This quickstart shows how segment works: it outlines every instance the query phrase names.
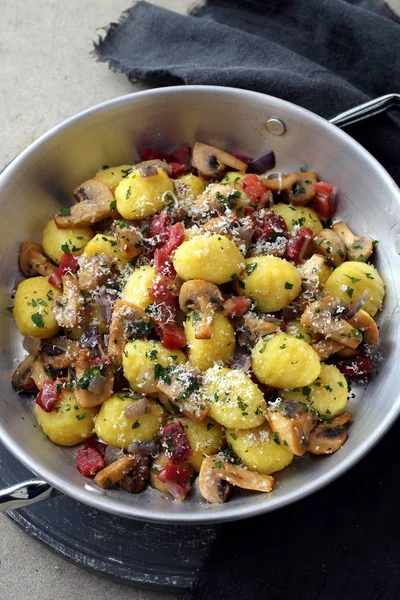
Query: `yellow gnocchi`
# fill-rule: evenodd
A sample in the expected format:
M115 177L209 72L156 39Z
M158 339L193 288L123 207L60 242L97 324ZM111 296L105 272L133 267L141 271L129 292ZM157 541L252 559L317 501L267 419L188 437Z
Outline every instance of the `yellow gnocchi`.
M281 310L285 307L299 295L301 288L301 280L299 272L294 265L287 261L274 256L260 256L251 258L245 260L245 271L241 274L237 288L238 294L248 296L253 300L257 302L257 310L267 313Z
M13 314L17 327L22 335L28 335L40 338L50 338L57 334L59 327L52 310L54 298L59 294L58 288L50 284L46 277L39 276L26 279L20 283L15 294Z
M238 276L244 267L244 257L233 242L223 235L199 235L183 243L176 251L173 261L174 266L179 276L186 281L192 279L203 279L216 284L221 284L229 281Z
M163 347L161 342L137 339L127 343L123 352L123 357L122 362L124 374L133 390L141 393L152 394L156 393L157 381L163 370L178 364L186 362L186 355L180 350L169 350Z
M346 378L341 373L336 366L322 363L320 373L313 383L303 387L289 391L281 391L281 396L286 399L301 402L308 403L320 414L325 417L331 416L343 411L346 405L348 397L348 386Z
M135 441L144 442L153 441L154 436L165 421L166 416L163 407L154 400L149 400L149 411L141 416L130 418L125 417L125 410L128 405L137 401L128 394L121 393L113 395L102 404L100 411L96 418L95 427L95 431L98 437L113 446L127 449L130 444Z
M113 236L101 234L97 234L89 241L84 250L84 254L90 257L100 254L104 254L108 256L116 262L123 264L127 264L127 261L122 259L121 255L118 248L116 239Z
M174 191L173 183L163 169L157 167L157 174L149 177L143 177L138 169L131 173L119 183L114 192L118 211L125 219L134 220L139 220L155 214L160 211L170 200L167 196Z
M216 362L221 362L225 364L232 358L235 347L235 332L229 320L223 314L219 313L214 316L213 323L213 331L210 339L196 339L195 336L193 317L194 313L190 313L185 322L185 331L188 348L188 355L190 363L201 371L204 371L212 366Z
M226 434L227 441L235 453L246 467L253 471L268 475L280 471L289 465L292 461L294 456L280 441L278 436L274 435L268 423L265 423L259 427L248 429L227 429Z
M98 411L98 407L90 408L82 408L77 405L72 392L64 391L56 405L55 409L50 412L46 412L37 404L35 404L35 412L36 418L43 431L53 443L63 446L74 446L94 435L94 419Z
M183 427L193 454L189 457L189 461L196 471L200 471L201 465L205 455L209 455L216 454L224 448L225 444L225 431L220 425L208 417L201 423L197 423L186 417L179 417Z
M100 181L108 186L113 192L118 184L128 175L132 172L132 165L119 165L121 166L109 167L105 168L97 172L93 178L98 181Z
M321 222L316 212L307 206L296 206L289 204L278 203L270 208L272 213L282 216L290 233L293 231L295 227L306 227L312 230L313 234L316 235L323 229Z
M144 266L136 268L128 278L122 291L121 299L132 303L144 310L153 302L151 294L151 287L155 279L156 275L154 267L145 264Z
M60 264L63 253L70 253L76 255L82 254L87 243L93 238L94 234L90 228L59 229L53 219L47 223L43 232L42 239L42 245L46 253L56 264Z
M335 269L326 282L324 288L325 293L339 298L351 306L357 303L366 291L368 294L363 309L372 316L376 314L382 305L385 294L385 288L383 280L375 267L369 264L361 262L350 261L345 262Z
M320 375L321 365L318 356L306 341L281 333L262 339L257 343L252 352L252 368L257 378L266 385L276 388L286 388L291 389L308 385L314 381Z
M242 371L215 366L204 373L204 396L210 407L209 415L218 423L226 427L241 429L256 427L265 421L265 415L266 405L263 394L256 384Z

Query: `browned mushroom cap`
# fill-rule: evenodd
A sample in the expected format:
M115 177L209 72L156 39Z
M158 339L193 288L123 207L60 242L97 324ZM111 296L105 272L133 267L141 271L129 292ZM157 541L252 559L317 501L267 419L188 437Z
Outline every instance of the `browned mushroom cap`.
M140 254L141 254L143 245L142 241L142 236L138 230L126 223L120 221L116 221L113 228L117 239L118 248L122 259L131 260Z
M317 181L317 174L314 172L295 172L288 174L273 174L267 178L263 178L262 181L270 190L276 192L283 191L287 192L288 200L295 205L304 205L311 201L315 195L314 185Z
M352 418L349 413L344 412L337 415L327 423L322 422L310 433L310 441L308 449L310 453L319 455L324 454L332 454L342 447L347 438L347 431L345 426Z
M97 473L94 479L95 483L101 487L107 489L112 485L116 484L120 481L134 468L136 461L136 456L125 455L101 470Z
M332 226L332 230L342 239L346 246L348 260L365 262L371 256L374 247L372 238L368 236L356 236L344 222L337 222Z
M79 258L79 268L77 275L81 289L88 291L93 291L99 288L111 274L113 259L105 254L98 254L91 257L84 255Z
M306 451L309 444L310 433L317 423L317 417L310 407L305 404L290 400L282 400L278 406L268 408L267 413L267 418L270 424L272 431L278 433L280 441L286 446L289 451L298 456L302 456Z
M321 361L325 360L330 356L344 349L352 351L351 349L347 348L340 343L332 339L323 339L317 342L312 343L312 347L317 354Z
M217 285L207 281L198 279L194 279L186 282L182 285L179 295L179 304L182 311L186 313L190 311L195 311L196 318L192 318L196 339L210 339L213 331L212 327L215 310L219 308L223 302L223 297Z
M372 348L376 346L379 340L379 331L375 321L372 316L368 314L364 309L360 309L353 318L349 321L354 328L360 329L363 335L363 340Z
M253 235L253 223L249 216L238 219L237 217L219 216L211 219L204 224L201 231L210 234L218 234L223 235L235 243L240 248L245 244L250 242Z
M200 423L204 421L209 411L210 407L202 398L198 391L201 385L201 374L196 368L185 365L179 365L174 370L170 378L170 384L159 379L157 385L157 389L160 401L169 411L181 412L195 422Z
M73 273L66 273L62 278L63 294L54 298L53 308L53 312L57 322L62 327L71 328L83 326L87 320L89 315L85 309L85 300L81 293L77 278Z
M45 254L43 247L40 244L32 242L24 242L21 247L19 259L19 266L21 270L26 277L30 277L38 274L44 276L49 276L53 274L56 268Z
M343 345L354 349L359 345L362 340L362 334L341 316L343 312L343 308L338 300L331 296L326 296L320 300L310 303L301 316L301 324L306 326L316 333L320 333L325 337L332 339Z
M76 381L73 391L76 403L83 408L90 408L102 404L105 400L111 396L113 392L114 376L110 367L103 365L95 365L89 349L81 349L73 366L74 378Z
M321 289L323 285L324 281L321 281L321 275L326 263L325 257L320 254L314 254L300 266L298 268L299 272L301 276L303 285L308 289Z
M115 364L120 363L122 359L122 353L129 338L133 335L137 338L146 336L150 330L151 324L149 316L139 307L132 303L122 300L118 300L115 304L112 316L109 333L108 354Z
M209 216L219 214L224 214L227 210L230 211L234 209L238 199L242 197L242 192L236 188L235 184L226 184L214 183L216 184L211 184L195 199L194 207L197 212L201 213L200 218L203 215Z
M135 455L135 463L131 471L120 480L119 484L123 489L129 493L136 494L141 493L145 488L147 484L149 476L149 457L145 456Z
M316 250L325 257L328 263L336 267L343 263L346 258L346 254L347 250L344 242L340 236L330 229L324 229L313 238L313 245Z
M103 220L111 215L114 209L115 201L114 196L111 190L107 185L100 181L94 180L87 180L74 190L74 195L79 203L70 208L70 214L67 216L55 215L54 220L58 228L64 229L74 227L86 227Z
M49 339L43 340L40 346L40 357L45 367L49 367L60 370L69 368L76 357L79 347L77 342L70 339L65 336L57 336Z
M32 378L32 365L35 359L33 355L28 355L17 368L14 372L12 379L12 384L15 390L29 393L37 390L34 380Z
M36 356L31 364L31 376L38 390L41 390L44 382L52 379L51 374L46 368L42 360Z
M224 503L227 499L227 489L220 481L245 489L263 492L271 492L273 488L275 480L273 477L253 472L243 467L234 465L226 462L217 455L213 455L203 459L199 475L199 488L202 495L208 502L217 503Z
M247 164L230 154L221 149L200 142L196 142L193 149L193 163L194 165L202 175L209 177L219 177L228 166L233 169L244 173L247 169Z

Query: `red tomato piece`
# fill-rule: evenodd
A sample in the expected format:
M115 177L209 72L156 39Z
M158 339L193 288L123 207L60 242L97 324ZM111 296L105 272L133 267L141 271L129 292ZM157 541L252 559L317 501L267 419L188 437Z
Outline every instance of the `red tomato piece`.
M78 450L76 458L77 467L80 472L86 477L94 475L105 467L104 460L99 451L93 446L89 446L86 448Z
M161 444L165 451L166 455L172 459L172 461L177 461L186 460L193 454L185 432L181 422L177 421L166 425L161 430Z
M249 174L244 176L238 184L246 195L248 196L252 205L256 205L258 209L259 208L266 205L272 195L270 190L264 185L259 176L255 174Z
M188 168L189 167L191 166L191 147L187 145L188 146L182 146L176 149L173 153L174 158L176 162L181 164Z
M168 256L175 250L183 243L185 236L185 232L183 224L180 221L169 228L168 233L167 241L163 244L162 249Z
M338 360L335 364L342 374L348 377L353 377L369 375L373 371L373 366L372 362L370 358L365 356L357 356L352 358L342 360Z
M181 175L187 172L188 167L186 165L176 162L170 162L169 165L171 168L171 173L170 178L174 179L178 178Z
M223 304L223 311L226 316L233 318L241 317L250 310L251 304L252 303L250 299L243 296L233 296L227 299Z
M179 349L185 347L187 343L183 327L175 323L169 323L165 324L161 324L156 327L156 330L159 335L161 339L162 345L166 348L172 350Z
M166 466L164 469L162 469L158 475L158 479L163 482L175 483L183 487L185 487L189 484L191 475L191 471L183 466L178 465L171 461Z
M59 399L60 395L57 391L57 386L51 381L45 381L42 386L42 388L39 393L36 399L36 404L38 404L44 411L49 412L53 411Z
M162 212L154 217L153 218L150 225L150 237L156 238L157 245L164 243L168 237L168 231L171 224L171 220L170 216L166 211L162 211Z
M335 198L332 197L333 185L325 182L318 182L314 184L315 193L314 202L314 208L316 212L324 218L329 218L333 214L336 207L336 203Z
M62 277L67 273L76 273L79 267L78 259L75 255L68 253L64 253L59 266L54 273L50 276L48 280L50 284L60 287L62 284Z
M306 253L313 237L313 233L312 230L306 227L301 227L290 239L286 248L285 257L286 259L291 260L297 265L302 260Z
M140 155L141 161L156 160L163 160L167 162L175 161L174 160L174 156L172 155L157 151L153 149L149 148L146 148L141 151L140 150Z
M259 212L255 212L252 217L254 230L254 238L272 242L274 242L277 237L288 236L288 230L285 222L282 216L271 213L263 214Z

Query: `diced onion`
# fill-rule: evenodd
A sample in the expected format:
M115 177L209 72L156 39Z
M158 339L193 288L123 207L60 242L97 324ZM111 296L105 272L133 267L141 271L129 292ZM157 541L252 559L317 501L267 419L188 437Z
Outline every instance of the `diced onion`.
M129 419L130 418L135 418L147 414L151 413L151 406L150 401L146 398L141 398L126 405L124 412L125 417Z

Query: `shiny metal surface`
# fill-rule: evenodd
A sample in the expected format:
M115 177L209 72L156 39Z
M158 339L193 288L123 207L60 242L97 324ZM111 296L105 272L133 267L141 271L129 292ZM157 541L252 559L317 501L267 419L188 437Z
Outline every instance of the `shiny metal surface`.
M374 116L383 112L386 112L395 109L400 110L400 94L387 94L387 95L377 98L350 109L328 120L337 127L345 127Z
M57 490L48 484L47 482L36 479L23 482L2 490L0 490L0 512L5 512L28 506L44 500L46 500L59 494Z
M280 119L275 117L270 117L266 123L266 127L269 133L273 135L278 136L282 135L285 133L286 129L285 123Z
M275 98L244 90L201 86L187 86L158 89L125 96L95 107L65 122L41 138L15 159L0 177L0 207L4 225L0 239L0 383L0 439L21 462L58 490L97 508L131 518L182 523L220 521L249 517L284 506L309 494L332 481L356 462L375 444L400 413L400 392L398 384L400 363L396 337L399 327L400 277L400 195L396 184L372 156L346 134L325 120L303 109ZM33 416L32 401L12 391L10 374L23 355L21 340L7 307L11 305L10 292L21 278L17 262L20 243L25 240L40 240L45 221L71 200L74 187L89 177L102 165L135 162L138 158L136 148L152 146L165 151L184 143L193 144L196 139L253 156L262 155L267 149L275 149L278 170L289 171L307 165L340 189L338 215L360 234L367 233L380 240L377 263L387 286L387 294L381 320L381 351L383 358L379 370L366 389L358 388L347 406L354 416L348 441L340 451L329 457L299 459L277 477L278 485L271 495L240 493L226 505L209 505L203 502L197 491L190 500L180 504L165 498L151 489L136 497L119 490L101 490L77 471L74 459L76 450L57 447L44 437ZM286 124L286 134L279 137L271 135L264 126L270 117L277 117Z

